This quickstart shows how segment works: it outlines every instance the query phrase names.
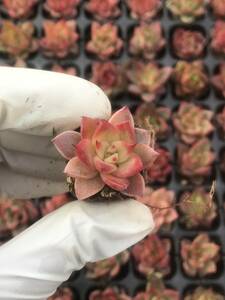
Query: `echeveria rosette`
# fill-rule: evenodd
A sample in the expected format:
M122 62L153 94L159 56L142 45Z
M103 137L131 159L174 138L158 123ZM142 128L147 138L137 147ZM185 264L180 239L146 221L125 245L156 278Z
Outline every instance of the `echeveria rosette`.
M44 216L53 211L66 204L70 202L71 200L68 196L67 194L59 194L61 195L56 195L50 198L48 198L40 202L40 210L42 215Z
M46 0L46 1L44 4L44 8L52 17L57 18L73 17L77 15L77 6L79 5L80 1L81 0Z
M158 14L162 7L162 1L160 0L141 0L143 1L135 0L126 0L128 6L130 10L130 13L132 18L137 19L144 21L148 21L155 17Z
M81 123L81 133L71 131L67 131L57 136L53 141L56 147L63 157L69 161L64 171L67 175L75 180L74 189L78 199L86 199L96 194L102 190L105 185L112 189L128 196L142 196L144 192L145 184L144 180L140 172L149 167L153 164L158 155L150 146L150 133L143 129L134 128L134 123L133 118L128 108L124 107L112 115L109 121L102 120L83 117Z
M186 23L190 23L194 22L197 18L202 17L206 12L206 0L167 0L166 4L171 13L175 16L180 18L182 22Z
M126 250L108 259L106 259L98 262L92 263L87 264L86 267L87 272L86 274L87 278L92 279L112 279L116 277L120 272L122 267L127 263L130 257L130 252Z
M216 17L221 17L221 18L225 17L225 4L224 0L210 0L209 2L213 12Z
M2 10L10 16L8 17L15 19L26 18L30 16L32 14L34 6L36 5L38 1L36 0L3 0L2 3Z
M188 144L192 144L201 138L205 137L214 131L214 127L212 124L213 111L208 110L200 107L192 103L182 102L179 107L177 112L173 116L173 122L174 126L179 133L181 140Z
M106 289L102 290L94 290L89 296L89 300L131 300L131 296L130 298L124 291L119 289L120 288L114 287L107 287Z
M40 45L43 52L45 56L51 57L64 58L70 54L77 54L78 48L77 42L79 38L79 34L77 33L76 26L76 22L72 20L67 21L65 20L60 20L58 21L44 21L44 37L40 41Z
M131 54L141 56L145 58L150 60L155 58L158 53L164 48L166 42L163 36L162 29L160 22L154 22L150 24L147 24L144 23L134 28L134 31L131 39L129 45L129 50Z
M119 37L118 31L118 27L117 26L110 23L102 24L95 22L94 21L91 25L91 40L87 43L86 48L86 50L90 53L94 54L99 58L103 60L105 60L114 56L118 55L123 47L123 41Z
M225 55L225 21L219 20L217 22L216 20L214 27L212 31L212 36L211 47L215 53Z
M48 298L46 299L49 300L75 300L74 295L72 291L69 287L59 287L55 293L56 294L54 294Z
M206 39L201 31L193 30L182 28L177 28L174 32L172 36L172 48L174 53L178 58L183 59L192 59L200 57L203 55L205 47L206 47Z
M225 97L225 63L220 63L218 70L218 73L217 73L211 78L211 82L214 87L224 99Z
M198 286L194 291L190 293L190 291L184 298L184 300L224 300L224 296L223 295L218 293L211 288L205 288L207 287Z
M150 102L154 101L157 97L161 96L165 91L165 86L170 77L172 73L172 67L159 67L157 63L151 62L145 63L141 61L133 61L128 64L127 69L127 76L129 80L128 89L132 94L139 95L146 102Z
M85 9L86 7L87 12L88 12L95 18L100 21L104 21L108 19L116 18L116 17L120 16L121 12L119 6L119 0L103 0L105 1L99 0L89 0L86 4Z
M51 71L55 72L62 73L70 75L76 76L78 72L77 73L77 69L74 67L64 67L60 65L56 64L55 64L51 67Z
M192 241L187 239L181 240L181 249L182 265L184 270L186 274L192 277L197 277L195 276L203 277L207 275L214 274L217 272L217 264L219 260L220 256L220 246L212 241L211 241L207 233L203 233L197 235Z

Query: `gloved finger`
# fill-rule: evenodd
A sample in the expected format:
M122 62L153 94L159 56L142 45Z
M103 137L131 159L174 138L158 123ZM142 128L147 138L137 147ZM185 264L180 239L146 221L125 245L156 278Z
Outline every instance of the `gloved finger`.
M20 199L26 199L53 195L62 193L68 191L68 187L65 180L61 181L48 180L41 178L33 177L17 173L16 173L7 167L0 163L0 194L4 194L10 197Z
M43 300L50 296L62 282L69 278L72 271L81 269L88 262L94 262L116 254L129 247L143 238L152 231L154 225L151 214L148 208L142 204L134 200L123 200L125 201L106 203L92 203L85 201L78 201L70 203L52 213L41 220L5 245L0 248L0 299L9 300L29 299L30 300Z

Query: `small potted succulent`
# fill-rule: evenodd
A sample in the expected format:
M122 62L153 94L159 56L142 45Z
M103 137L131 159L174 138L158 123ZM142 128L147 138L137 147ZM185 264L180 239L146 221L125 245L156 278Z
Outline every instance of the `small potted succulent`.
M71 200L68 196L67 194L60 194L44 200L40 202L40 208L42 216L44 216L53 211L66 204L70 202Z
M0 52L7 54L14 59L25 59L30 55L28 54L34 53L37 49L37 40L33 37L35 29L31 22L26 22L18 24L14 24L13 22L9 21L3 21L2 26L0 30Z
M217 92L218 90L219 95L225 98L225 63L220 63L218 68L218 72L213 76L212 75L211 82L212 84L216 90Z
M138 107L135 113L135 123L141 128L143 128L147 130L154 131L157 140L161 140L167 138L170 132L169 119L170 121L171 116L171 112L170 108L162 106L158 107L157 108L154 104L150 103L151 104L143 104Z
M155 58L160 51L165 47L166 42L164 37L163 36L162 28L160 22L154 22L150 24L148 24L144 23L134 28L134 31L129 43L129 49L130 53L134 55L141 56L146 59L150 60Z
M92 292L90 294L88 299L91 300L131 300L131 296L130 298L124 291L119 289L120 288L114 287L107 287L106 289L102 290L95 290Z
M173 76L174 83L175 93L177 97L192 98L199 98L203 96L207 92L208 88L209 82L204 65L202 61L187 62L183 61L178 61L174 69Z
M222 0L210 0L209 3L214 15L217 17L221 17L221 18L225 17L225 2Z
M204 0L167 0L166 4L168 9L173 15L174 16L179 18L182 22L186 23L190 23L194 22L197 18L204 16L206 12L206 1Z
M130 11L130 14L132 18L137 19L144 21L148 21L155 17L158 14L162 7L162 1L160 0L141 0L143 1L135 0L126 0L128 7Z
M160 67L157 63L153 62L144 63L144 62L135 60L130 62L127 67L127 75L129 82L128 86L128 90L133 94L141 96L142 99L147 102L151 102L160 96L165 93L165 86L170 77L172 73L172 67Z
M46 0L46 1L44 4L44 9L54 18L62 18L75 17L77 14L77 6L79 5L80 1L81 0Z
M102 24L95 22L94 21L91 25L91 38L86 45L86 49L89 53L94 54L100 59L105 60L114 56L117 56L121 51L123 47L123 42L118 33L118 28L117 26L110 23Z
M184 298L184 300L223 300L225 299L223 295L214 291L212 288L207 288L200 286L194 290L194 291L190 293L190 291Z
M211 122L212 121L213 113L212 111L202 108L192 103L181 102L177 112L173 116L173 122L174 126L178 132L180 137L182 141L188 144L192 144L197 141L201 138L205 137L213 132L214 128Z
M38 1L36 0L3 0L2 2L2 6L1 8L3 12L7 14L10 18L15 19L24 19L29 17L32 15L34 8Z
M216 116L216 121L219 128L219 133L221 138L224 139L225 139L225 106L224 106L221 112L219 112Z
M220 256L219 254L220 250L220 246L212 241L210 239L207 233L201 233L196 236L192 241L187 239L181 240L181 252L182 264L184 272L188 275L192 277L197 277L195 276L203 277L217 273L217 264L219 260Z
M102 88L105 93L110 97L112 97L116 96L120 94L126 90L127 82L123 66L120 64L112 63L114 62L111 61L107 62L94 62L92 65L92 72L90 80L101 88Z
M74 294L73 294L72 290L68 287L59 287L55 293L55 294L51 296L46 300L75 300Z
M181 196L179 204L179 208L182 214L181 221L185 226L185 227L189 229L193 229L199 227L210 228L213 222L217 216L217 208L216 204L213 200L211 195L202 188L197 188L190 192L184 192Z
M191 146L187 146L183 144L178 144L177 152L178 156L179 168L181 174L190 179L193 183L198 184L206 178L211 175L212 169L212 165L215 159L215 154L211 149L211 145L210 141L206 138L205 138L198 141Z
M76 76L77 74L77 69L74 67L64 67L60 65L56 64L55 64L51 67L51 71L55 72L64 73L70 75Z
M92 279L105 279L109 280L114 278L121 272L121 268L127 263L130 257L130 253L126 250L119 254L110 258L94 263L89 263L86 265L86 269L87 273L86 274L87 278Z
M77 42L79 38L79 35L76 30L76 22L72 20L67 21L65 20L61 20L59 21L44 21L44 37L40 41L40 45L43 52L45 56L51 57L64 58L70 54L77 54L78 50L78 46Z
M211 47L213 51L217 54L220 54L225 55L225 21L219 20L217 22L216 20L214 27L212 31L212 36Z
M206 39L201 31L194 30L182 28L177 28L174 32L172 36L172 48L173 52L178 58L183 59L195 59L200 57L203 55L206 45Z
M155 224L155 232L157 232L160 228L164 229L169 229L171 224L178 218L178 214L175 208L174 207L175 197L175 193L172 191L165 189L167 188L162 188L155 190L151 190L150 188L146 187L145 193L143 197L137 199L141 202L147 205L151 210Z
M171 249L171 241L168 239L163 239L159 237L155 234L152 234L142 241L135 245L132 249L132 254L134 258L137 269L142 275L146 276L150 273L155 272L159 272L163 274L163 276L170 274L171 270L171 259L170 255Z
M86 4L85 9L86 7L86 11L92 15L93 17L99 21L104 21L108 19L117 18L121 13L119 6L119 4L120 0L103 0L105 1L99 0L89 0Z

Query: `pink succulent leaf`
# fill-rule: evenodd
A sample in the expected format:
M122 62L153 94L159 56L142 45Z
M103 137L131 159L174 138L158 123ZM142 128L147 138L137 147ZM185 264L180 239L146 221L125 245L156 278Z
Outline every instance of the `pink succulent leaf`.
M136 143L136 140L134 128L131 123L130 121L125 121L121 123L115 126L118 130L120 135L120 139L126 141L128 143L132 144Z
M118 17L121 13L120 9L119 8L119 0L104 0L106 1L98 0L89 0L86 5L86 10L90 13L98 20L102 21L112 18Z
M114 164L108 163L102 160L97 156L95 156L94 159L95 166L97 170L101 173L110 173L115 172L117 168Z
M131 16L135 19L139 19L144 21L148 21L155 17L158 13L160 10L162 6L162 4L160 0L144 0L140 1L136 0L126 0L127 2L127 4L131 12Z
M134 122L133 117L128 107L126 106L122 108L114 113L109 120L109 124L110 123L114 125L117 125L126 121L128 121L130 122L132 126L134 126Z
M215 16L218 17L225 17L225 4L223 0L210 0L209 2Z
M145 188L145 181L142 175L140 174L136 174L136 175L130 178L129 179L129 185L127 189L121 192L124 194L130 197L139 197L143 196Z
M100 120L99 119L95 119L87 117L82 117L81 126L81 138L84 139L91 139L96 129L99 124Z
M87 179L77 178L75 179L75 183L74 187L76 195L78 199L78 200L82 200L87 199L92 196L96 194L102 190L105 184L99 176L96 177L91 179Z
M73 157L67 164L64 170L65 173L69 176L73 178L91 179L97 176L97 172L92 169L85 164L77 157Z
M76 146L80 141L81 137L79 133L78 132L70 131L66 131L56 136L52 141L58 151L64 158L69 160L75 156L76 150Z
M128 160L120 164L116 171L112 174L116 176L117 176L121 178L127 178L131 177L135 175L143 170L143 164L141 159L138 155L132 154L132 156L130 156Z
M34 7L37 3L39 1L35 0L3 0L3 11L7 12L7 13L11 18L16 19L25 18L29 17L32 13Z
M137 128L135 128L135 131L137 144L143 144L150 145L151 143L151 139L150 132L148 130Z
M93 145L96 145L96 141L113 142L119 140L120 140L118 131L113 125L106 121L103 121L102 119L97 127L94 134L92 138Z
M45 4L44 2L44 7L46 11L50 13L51 16L55 18L68 17L72 17L76 16L77 12L77 7L80 1L81 0L46 0Z
M94 148L92 144L91 140L86 139L82 139L76 146L76 153L79 159L90 168L94 169L94 159L95 153Z
M106 174L102 173L101 176L102 179L104 183L113 189L118 191L122 191L126 190L129 184L129 180L125 178L121 178L114 176L110 174Z
M137 144L134 151L139 155L142 160L144 167L147 168L151 167L151 166L157 158L158 157L158 153L152 148L149 146L142 144Z

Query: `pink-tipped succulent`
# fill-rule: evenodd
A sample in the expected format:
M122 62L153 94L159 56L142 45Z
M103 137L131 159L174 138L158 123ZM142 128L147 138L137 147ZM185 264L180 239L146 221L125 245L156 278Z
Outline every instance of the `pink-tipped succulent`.
M119 0L103 0L105 1L99 0L89 0L86 5L86 9L92 16L98 20L102 21L120 16L121 12L119 6Z
M173 77L175 85L175 92L178 97L198 98L204 95L207 90L209 83L208 77L203 63L202 61L187 62L183 61L179 61L176 65L174 70Z
M122 39L120 39L118 32L118 28L117 26L112 24L113 23L107 23L102 25L96 22L93 22L91 26L91 40L87 43L86 48L86 50L90 53L94 54L99 58L103 60L105 60L113 56L114 56L118 55L123 47L123 43Z
M52 17L57 18L73 17L77 15L77 6L79 5L80 1L81 0L46 0L44 7L47 12L49 12Z
M194 22L197 18L202 17L206 12L206 1L204 0L167 0L166 4L171 13L175 16L181 19L182 22L186 23L190 23Z
M217 54L221 54L225 55L225 21L220 20L216 21L216 22L212 31L212 36L211 47Z
M72 20L67 21L65 20L55 21L44 21L44 29L45 35L40 41L40 45L44 54L47 56L51 57L53 56L59 58L64 58L70 54L76 54L78 51L78 47L77 42L79 38L79 35L76 30L76 22Z
M172 73L172 67L160 67L154 62L150 62L146 63L139 61L133 61L128 64L127 70L127 76L130 82L128 86L128 90L132 93L136 95L140 95L143 100L147 102L150 102L154 100L165 92L165 86L170 77Z
M54 295L50 296L47 300L75 300L72 290L68 287L62 287L58 288Z
M212 77L211 81L214 87L224 99L225 97L225 63L220 63L218 73L217 73Z
M206 192L203 188L198 188L191 192L186 192L181 195L179 208L182 214L181 222L189 229L194 229L192 228L202 227L209 228L217 216L217 207L210 194L210 193Z
M164 276L169 274L171 270L171 265L170 267L171 260L170 256L171 246L171 241L168 239L161 239L156 234L150 235L144 240L135 245L132 249L132 254L135 260L138 271L142 274L146 276L150 273L155 272L161 272Z
M81 123L81 133L71 131L67 131L57 136L53 141L56 147L63 157L69 161L64 171L69 176L75 180L74 188L77 199L85 199L102 191L105 185L116 191L129 196L139 196L143 195L145 185L144 180L140 172L150 167L154 162L158 155L150 146L150 134L147 130L135 128L133 118L128 108L124 107L113 114L108 121L83 117Z
M209 2L215 16L218 17L223 17L221 18L225 17L225 4L224 0L210 0L210 2Z
M191 59L200 57L203 55L205 47L206 47L206 39L203 34L199 31L182 28L177 28L173 34L172 39L172 46L174 54L178 57L182 59Z
M205 138L198 141L191 146L187 146L183 144L178 144L178 157L179 167L181 174L195 181L195 179L202 179L211 175L212 165L215 159L215 154L211 149L211 145L210 141L206 138Z
M30 16L32 14L34 6L36 5L38 1L36 0L3 0L2 2L3 8L2 6L3 11L7 13L11 19L12 18L15 19L26 18Z
M3 52L16 59L18 58L23 59L27 58L29 55L37 50L37 43L35 39L33 37L34 31L34 27L32 23L28 22L23 23L19 24L14 24L13 22L9 21L3 21L2 26L0 30L0 52Z
M55 72L62 73L75 76L77 75L77 69L74 67L62 67L61 65L55 64L51 67L51 71Z
M160 51L164 48L165 44L165 40L163 36L162 29L160 22L155 22L150 24L146 24L144 23L136 27L135 27L132 38L131 39L129 45L129 49L131 54L141 56L145 58L146 59L154 59Z
M182 240L181 245L181 256L183 261L182 264L184 270L186 274L192 277L198 276L203 277L207 275L214 274L217 272L217 264L219 260L220 255L219 254L220 250L220 246L210 240L208 234L203 233L196 236L193 241L186 239Z
M155 223L155 227L154 231L156 232L157 231L161 228L167 228L178 218L178 214L176 210L173 206L175 201L175 193L172 191L168 190L165 188L161 188L154 191L149 188L146 188L145 193L143 197L139 197L138 200L143 203L150 207L153 217Z
M67 194L59 194L61 195L57 195L50 198L42 201L40 204L40 209L43 216L46 215L51 212L66 204L70 202L71 199L69 198Z
M94 263L90 263L86 265L87 273L87 277L91 279L102 279L100 278L108 279L112 279L116 277L120 272L122 267L128 262L130 255L130 253L126 250L113 257Z
M130 13L132 18L137 19L144 21L148 21L155 17L158 14L162 7L162 1L160 0L141 0L143 1L135 0L126 0L128 6L130 10Z
M184 297L184 300L223 300L225 299L223 295L216 292L211 288L205 288L200 286L196 288L192 293L188 293L188 295Z
M102 290L96 290L90 293L88 300L131 300L131 297L130 297L123 291L115 287L107 287L106 289Z
M221 112L217 114L216 119L217 123L219 127L219 133L221 138L225 139L225 106L224 106Z
M182 102L179 107L178 111L173 115L173 123L180 136L181 140L188 144L191 144L213 132L214 128L211 122L212 122L213 112L209 110L200 107L192 103Z
M105 93L110 97L116 96L121 93L125 91L126 87L126 78L124 70L122 65L114 63L110 61L108 62L97 62L93 63L92 68L92 75L90 79L90 80L101 88L102 88Z

